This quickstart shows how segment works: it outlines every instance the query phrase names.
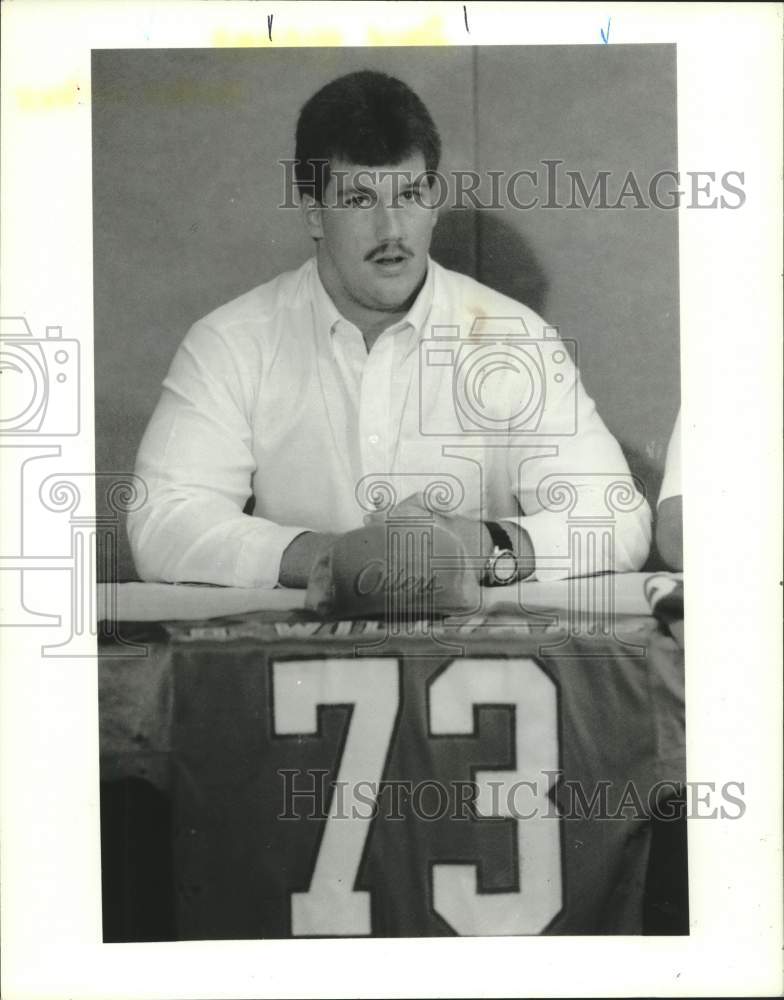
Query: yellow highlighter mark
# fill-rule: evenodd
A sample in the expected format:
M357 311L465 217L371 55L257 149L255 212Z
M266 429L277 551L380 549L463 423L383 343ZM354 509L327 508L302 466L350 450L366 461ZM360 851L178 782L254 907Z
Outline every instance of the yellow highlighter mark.
M16 93L17 101L21 110L29 112L39 112L69 109L89 103L89 89L87 85L74 77L62 83L44 88L22 87L17 88Z
M336 27L305 30L289 26L276 18L253 28L237 29L222 27L215 30L212 35L213 46L229 48L260 47L336 47L347 44L363 44L354 35L350 40ZM393 28L382 25L368 25L364 41L368 46L390 46L445 45L449 43L442 16L432 15L424 20Z
M367 37L369 45L381 46L388 45L414 46L421 45L443 45L450 44L444 29L443 19L439 16L435 15L420 23L401 29L393 29L369 27Z

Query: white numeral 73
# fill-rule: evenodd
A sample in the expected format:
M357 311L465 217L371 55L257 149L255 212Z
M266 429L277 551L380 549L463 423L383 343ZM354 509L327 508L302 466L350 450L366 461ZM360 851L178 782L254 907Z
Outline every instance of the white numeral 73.
M273 665L273 696L275 731L277 735L317 734L319 706L350 705L352 712L337 778L346 792L340 819L333 796L308 891L291 893L292 932L293 936L358 936L372 933L370 893L354 889L371 819L363 809L368 800L352 798L359 784L379 788L386 756L394 734L400 698L400 663L388 658L333 658L278 662ZM506 771L479 771L476 775L478 816L509 817L507 790L514 784L558 768L558 728L556 688L552 681L531 658L454 660L430 685L428 699L430 730L435 735L470 735L474 730L474 707L481 704L508 705L514 709L515 769ZM517 819L518 889L508 892L479 893L476 864L441 863L433 865L433 908L458 934L469 935L535 934L543 930L561 908L562 888L559 823L550 817L539 780L528 785L541 799L523 820Z

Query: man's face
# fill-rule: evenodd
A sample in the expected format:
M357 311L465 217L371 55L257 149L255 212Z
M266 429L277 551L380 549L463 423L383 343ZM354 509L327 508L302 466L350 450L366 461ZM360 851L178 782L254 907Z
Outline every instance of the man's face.
M405 310L423 281L427 266L427 257L437 214L431 206L431 192L424 177L425 163L423 154L417 153L395 166L368 168L339 161L330 162L330 179L323 196L323 205L312 207L305 212L309 231L318 241L319 270L323 281L341 311L351 312L393 313Z

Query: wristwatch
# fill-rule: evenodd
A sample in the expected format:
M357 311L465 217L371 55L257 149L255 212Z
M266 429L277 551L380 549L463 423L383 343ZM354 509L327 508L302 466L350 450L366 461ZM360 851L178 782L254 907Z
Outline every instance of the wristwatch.
M518 578L518 563L509 534L496 522L489 521L484 523L490 534L494 547L485 564L481 579L482 584L486 586L500 586L510 584Z

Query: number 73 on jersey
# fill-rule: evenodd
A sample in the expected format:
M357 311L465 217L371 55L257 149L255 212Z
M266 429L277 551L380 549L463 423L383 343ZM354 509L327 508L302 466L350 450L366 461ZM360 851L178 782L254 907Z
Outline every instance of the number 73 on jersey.
M516 818L516 866L521 878L515 891L479 893L477 863L437 863L432 868L432 906L436 913L459 935L521 935L541 933L563 905L559 822L553 822L546 790L537 782L526 781L535 796L525 819L513 816L509 790L535 775L559 769L557 687L532 658L484 658L456 659L437 675L427 690L427 720L433 736L471 736L474 732L476 705L511 706L514 723L514 769L477 771L475 808L478 818ZM275 735L317 735L319 707L333 705L352 707L336 778L348 795L341 815L333 795L307 891L291 893L291 924L293 936L359 936L371 934L371 893L354 889L372 820L363 812L366 796L354 804L352 796L359 785L379 788L400 708L400 661L387 658L334 658L275 662L272 670Z

